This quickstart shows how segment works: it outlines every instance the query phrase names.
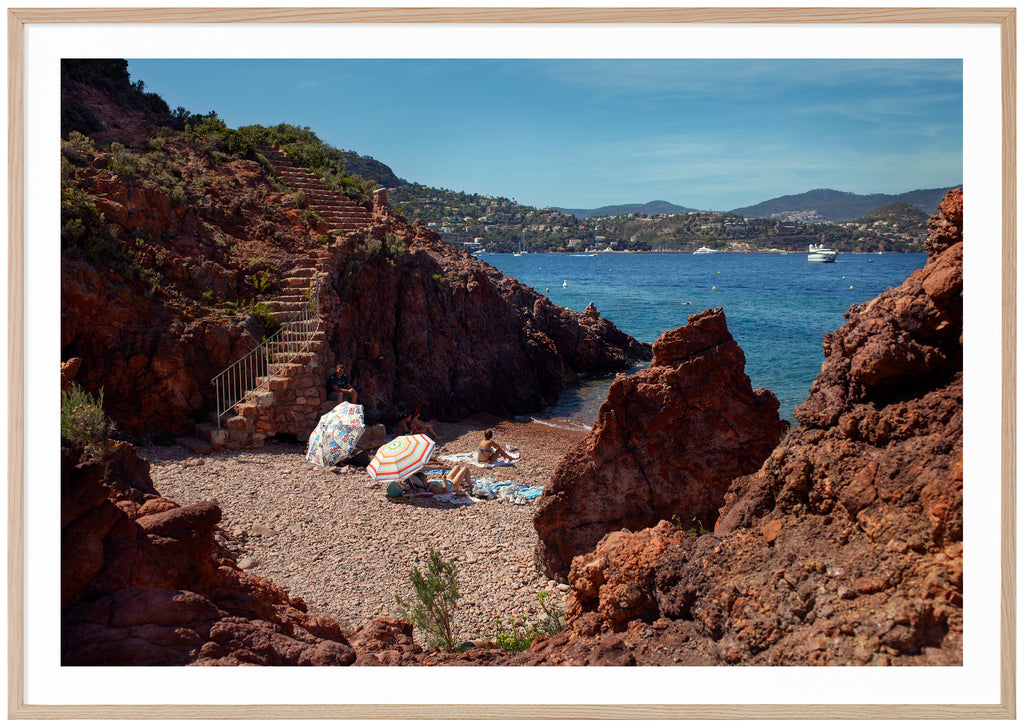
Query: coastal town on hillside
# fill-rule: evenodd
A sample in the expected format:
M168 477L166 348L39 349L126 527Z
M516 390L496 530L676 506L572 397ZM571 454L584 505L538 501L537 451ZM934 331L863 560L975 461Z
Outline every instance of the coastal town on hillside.
M702 247L730 253L786 253L806 250L808 245L822 243L845 252L923 252L928 216L916 207L897 202L872 211L852 221L827 222L812 210L797 210L769 218L749 218L734 213L699 211L653 214L637 212L607 216L579 217L548 207L536 209L505 199L421 187L414 184L388 190L389 198L409 220L420 220L438 232L446 243L481 254L523 252L672 252L691 253Z

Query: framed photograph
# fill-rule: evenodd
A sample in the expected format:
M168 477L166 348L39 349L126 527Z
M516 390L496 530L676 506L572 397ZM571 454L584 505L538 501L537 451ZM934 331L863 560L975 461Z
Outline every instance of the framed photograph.
M1015 719L1016 503L1016 41L1014 8L584 7L284 8L98 8L8 8L8 355L6 360L8 532L8 714L13 719L829 719ZM955 666L516 667L425 668L187 669L168 667L68 667L61 664L60 532L54 500L60 482L57 367L60 361L60 300L53 293L61 235L56 190L60 176L61 59L175 59L192 62L259 58L265 68L296 59L378 62L401 60L603 61L766 60L807 64L843 61L952 62L962 71L962 93L947 102L963 105L963 180L969 243L964 252L964 350L963 662ZM381 99L392 113L418 113L382 86Z

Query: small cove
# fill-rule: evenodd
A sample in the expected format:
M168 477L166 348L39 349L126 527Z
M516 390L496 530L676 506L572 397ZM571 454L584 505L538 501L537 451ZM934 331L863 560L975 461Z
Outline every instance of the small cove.
M825 335L841 326L849 306L869 301L890 286L897 286L927 262L927 254L863 254L841 253L835 263L810 263L805 254L733 254L697 255L662 253L610 253L587 256L567 254L488 254L480 258L546 296L555 303L579 312L592 301L600 314L637 339L651 343L664 332L686 324L688 316L716 306L724 309L729 330L744 352L747 372L753 388L765 387L773 391L780 402L779 416L793 422L793 409L804 400L823 360L822 343ZM569 427L591 427L614 376L586 380L567 389L557 404L535 415L535 419Z

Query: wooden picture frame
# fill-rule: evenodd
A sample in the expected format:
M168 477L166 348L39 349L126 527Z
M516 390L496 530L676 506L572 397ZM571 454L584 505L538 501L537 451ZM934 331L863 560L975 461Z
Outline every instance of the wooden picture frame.
M8 212L8 460L8 715L17 719L284 719L766 719L828 719L837 717L867 719L986 719L1015 717L1016 457L1016 59L1015 8L532 8L36 8L8 8ZM1001 247L1001 369L1002 373L1000 491L999 702L988 704L585 704L531 704L288 704L266 705L222 704L190 705L126 704L84 705L30 703L26 698L25 603L25 342L26 299L25 272L25 56L26 30L32 26L70 24L300 23L357 24L521 23L526 24L755 24L769 28L774 24L845 24L865 26L984 24L999 28L1002 153L999 185L1002 194Z

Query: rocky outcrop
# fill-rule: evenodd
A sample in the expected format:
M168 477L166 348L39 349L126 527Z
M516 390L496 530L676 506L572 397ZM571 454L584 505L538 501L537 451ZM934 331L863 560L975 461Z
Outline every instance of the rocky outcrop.
M400 410L418 408L426 417L457 420L478 412L505 415L534 411L555 401L569 379L582 373L614 373L650 356L650 347L631 338L605 319L592 321L552 304L548 299L467 253L450 248L425 226L404 224L392 215L383 243L373 237L338 246L328 266L334 271L326 288L325 314L329 347L353 375L353 383L370 419L395 420Z
M798 423L756 473L736 479L728 489L714 533L696 536L665 522L638 532L611 532L592 550L572 560L566 609L571 632L538 643L511 664L583 664L614 642L619 658L638 664L958 665L963 663L963 561L962 190L952 191L931 220L928 265L871 302L851 307L844 325L825 339L825 362L807 400L797 410Z
M780 440L785 424L778 418L778 402L769 390L751 390L742 352L727 330L724 313L719 307L690 317L687 326L666 333L654 343L652 367L629 376L619 376L611 387L591 434L564 457L542 497L534 521L540 540L536 559L550 577L565 577L574 556L585 554L607 533L625 528L634 530L652 526L661 520L673 519L687 527L712 529L731 480L756 470Z
M61 597L61 664L66 665L348 665L357 658L334 620L310 615L302 601L291 597L270 582L241 570L218 546L214 533L222 513L215 502L201 502L181 507L160 497L153 488L148 463L138 458L130 444L120 443L104 461L81 461L81 450L65 440L62 444L61 521L62 538Z
M618 331L608 320L579 317L464 252L454 251L424 225L411 224L387 206L383 195L351 225L332 216L311 192L284 189L261 162L230 157L213 140L158 132L148 115L105 118L119 109L98 89L69 81L64 90L69 108L89 108L102 127L94 132L107 146L77 134L62 142L63 159L61 295L61 359L81 358L78 382L89 392L103 391L107 412L121 431L133 436L190 435L214 408L213 376L252 350L271 332L259 306L276 304L275 293L287 288L298 261L310 260L322 275L321 306L324 339L315 365L297 375L290 402L268 418L256 439L282 433L302 439L316 425L325 394L326 373L339 360L346 364L369 420L393 422L401 410L419 408L429 418L455 419L482 412L505 415L532 411L554 402L568 381L577 375L620 371L650 356L649 348ZM260 423L252 411L237 414L236 424Z

